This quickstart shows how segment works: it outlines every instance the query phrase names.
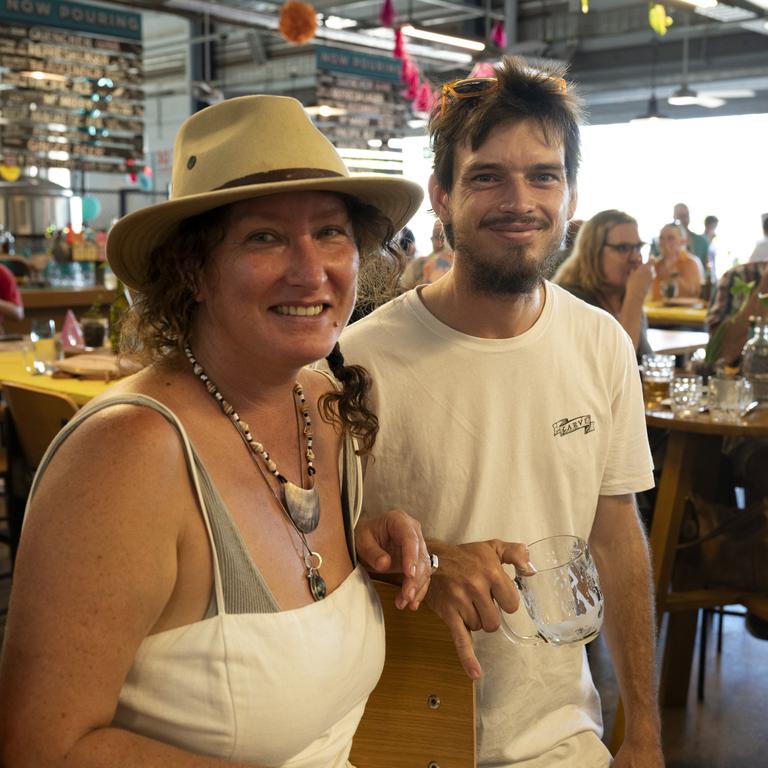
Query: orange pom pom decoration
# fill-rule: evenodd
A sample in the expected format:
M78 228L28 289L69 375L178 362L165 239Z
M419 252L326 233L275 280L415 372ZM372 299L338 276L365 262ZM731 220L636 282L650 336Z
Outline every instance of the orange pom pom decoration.
M282 6L279 21L279 30L283 37L289 42L297 44L305 43L314 38L317 25L316 12L313 6L296 0L290 0Z

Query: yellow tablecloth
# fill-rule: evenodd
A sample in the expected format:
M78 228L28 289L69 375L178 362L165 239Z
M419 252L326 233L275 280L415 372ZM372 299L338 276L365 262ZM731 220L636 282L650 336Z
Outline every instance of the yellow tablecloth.
M650 327L665 327L676 326L702 330L706 330L706 315L707 311L705 307L697 308L673 306L666 306L657 302L649 302L644 305L644 310Z
M98 380L86 380L75 378L56 378L46 375L32 375L25 370L24 357L21 351L0 352L0 381L10 381L16 383L24 384L65 394L69 396L81 407L109 387L113 382L106 382Z

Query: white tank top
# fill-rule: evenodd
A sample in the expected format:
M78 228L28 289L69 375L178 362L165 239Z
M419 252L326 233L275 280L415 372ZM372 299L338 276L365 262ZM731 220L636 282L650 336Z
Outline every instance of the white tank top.
M301 768L345 768L352 740L369 695L381 674L384 658L384 622L379 600L364 570L358 565L342 584L324 600L293 610L260 613L226 612L233 600L226 592L231 579L222 579L220 556L210 519L222 515L221 500L177 417L162 403L141 395L120 396L85 409L63 429L41 464L41 471L69 433L92 413L119 402L143 405L161 412L179 433L210 541L213 560L215 611L202 621L149 636L141 643L121 691L113 724L195 753L270 767ZM359 511L359 471L349 471L342 471L342 487L353 504L348 516L353 521ZM359 465L357 458L346 446L342 458Z

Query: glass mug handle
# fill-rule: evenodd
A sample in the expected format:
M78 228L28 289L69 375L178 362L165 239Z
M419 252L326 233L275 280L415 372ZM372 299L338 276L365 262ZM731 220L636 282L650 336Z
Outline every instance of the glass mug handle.
M504 612L499 607L501 622L500 628L507 639L517 645L530 646L548 645L549 643L542 638L540 634L528 635L522 635L514 631L506 621ZM514 579L515 584L519 592L522 592L522 586L517 575ZM520 600L520 605L525 607L525 603L521 595ZM527 607L525 609L527 613Z

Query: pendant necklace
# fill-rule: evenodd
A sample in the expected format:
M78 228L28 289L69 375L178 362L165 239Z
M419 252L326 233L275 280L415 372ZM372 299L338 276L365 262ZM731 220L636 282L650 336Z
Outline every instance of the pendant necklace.
M190 347L186 344L185 353L196 375L232 422L254 458L259 456L270 472L276 477L280 484L283 498L281 502L297 529L305 533L310 533L317 527L320 515L320 498L313 479L315 474L313 446L313 436L309 411L301 385L295 381L293 393L300 403L298 407L303 419L303 433L306 443L305 455L307 463L308 482L311 486L306 489L291 482L281 473L262 444L254 440L248 424L242 420L232 405L226 401L217 387L194 356Z
M248 424L242 421L232 405L228 403L194 356L190 347L186 345L184 350L194 372L235 427L246 445L259 473L274 496L278 504L298 534L305 552L303 557L310 592L315 602L324 599L327 593L326 584L319 571L323 561L319 553L311 550L305 535L315 530L319 522L320 512L319 493L313 479L316 471L314 467L313 439L310 414L301 385L296 381L293 390L294 398L298 400L297 411L302 415L303 427L299 433L304 435L306 446L307 475L311 488L305 489L290 482L279 471L262 444L253 439ZM278 494L269 481L262 466L261 461L279 482L282 493Z

